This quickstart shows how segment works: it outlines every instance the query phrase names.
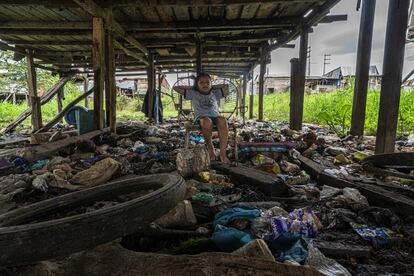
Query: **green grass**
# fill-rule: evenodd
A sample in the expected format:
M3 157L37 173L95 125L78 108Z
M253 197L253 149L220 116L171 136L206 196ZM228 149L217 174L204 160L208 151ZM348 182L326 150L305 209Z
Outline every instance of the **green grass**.
M346 135L350 127L353 91L351 88L330 93L325 93L305 95L304 106L304 122L330 126L335 131L341 136ZM289 121L289 108L290 98L288 92L265 95L264 104L264 119L267 121ZM398 133L414 133L414 91L401 93L400 112L398 124ZM146 119L141 111L142 99L135 98L117 97L117 117L118 121L136 120L142 121ZM375 135L377 125L380 94L379 91L369 91L368 96L366 112L365 131L367 135ZM28 107L26 103L14 105L10 103L0 103L0 127L4 127ZM53 100L42 107L42 115L44 121L50 121L57 113L57 107L56 100ZM68 103L77 97L80 93L77 87L73 83L68 83L65 87L65 97L64 104ZM178 116L170 97L163 96L164 116L165 118ZM258 102L258 96L254 97L254 108L255 118L257 118ZM27 127L30 123L30 117L23 123ZM90 108L93 108L90 102Z
M349 131L351 123L352 104L353 92L351 88L330 93L324 93L305 95L304 104L304 122L330 126L340 135L344 135ZM290 97L288 92L284 92L265 96L264 101L264 119L272 121L289 121L289 111ZM398 133L414 133L414 91L401 91L400 110L398 125ZM380 95L380 91L369 91L368 94L366 111L365 132L366 135L375 135L377 127ZM254 110L255 118L257 118L258 104L258 97L254 96Z

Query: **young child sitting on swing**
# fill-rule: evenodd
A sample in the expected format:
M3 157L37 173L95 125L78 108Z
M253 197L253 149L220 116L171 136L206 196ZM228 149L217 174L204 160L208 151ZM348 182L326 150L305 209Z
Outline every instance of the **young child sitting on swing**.
M200 125L205 139L211 160L217 160L217 158L212 141L212 133L213 125L216 125L219 133L220 151L220 161L224 163L230 163L226 153L228 142L228 127L226 118L220 115L219 108L219 100L225 97L228 91L227 85L219 85L212 87L211 76L206 73L201 73L195 78L194 87L179 87L174 89L179 93L184 95L184 100L191 100L195 116L195 122Z

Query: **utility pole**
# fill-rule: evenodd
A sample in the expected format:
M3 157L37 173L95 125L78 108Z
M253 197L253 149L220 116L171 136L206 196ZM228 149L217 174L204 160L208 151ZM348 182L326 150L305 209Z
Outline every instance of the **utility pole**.
M306 75L310 76L311 72L311 46L308 46L307 51L308 68L308 74Z
M326 65L330 65L330 62L328 61L331 61L331 54L324 54L324 58L323 69L323 76L325 73Z

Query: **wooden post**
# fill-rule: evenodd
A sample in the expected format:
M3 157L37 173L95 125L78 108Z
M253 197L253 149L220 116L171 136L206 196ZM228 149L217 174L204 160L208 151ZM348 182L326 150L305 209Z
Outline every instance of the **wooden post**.
M114 43L114 39L112 31L108 29L106 30L105 45L105 88L106 110L106 125L110 127L111 133L116 133L116 95L115 72L115 66ZM109 15L112 15L111 11Z
M251 81L252 81L251 86L251 92L249 98L249 119L253 119L254 115L254 109L253 111L254 103L254 71L252 67L252 73L251 71L252 76Z
M150 52L148 57L149 65L147 68L147 73L148 91L147 89L148 97L148 107L147 105L148 116L149 120L151 120L155 117L153 117L154 103L155 78L154 61L154 53Z
M297 114L300 113L298 102L300 99L298 101L299 95L298 91L299 89L298 83L299 69L299 60L298 58L294 58L290 60L291 66L290 88L290 128L293 129L297 130L301 129L301 121Z
M375 153L389 153L394 152L397 127L400 96L401 89L402 71L404 61L405 45L405 37L407 28L409 4L410 0L390 0L389 4L386 35L384 56L383 69L383 76L381 88L380 104Z
M89 89L88 90L89 85L89 81L87 77L85 77L84 80L84 93L86 93ZM89 108L89 99L87 96L85 99L85 103L84 103L86 108Z
M300 41L299 60L297 61L294 59L291 60L291 66L294 67L297 65L293 63L298 62L298 68L294 70L297 72L291 77L291 91L290 114L291 115L290 122L291 123L290 128L294 130L302 130L303 110L305 86L306 63L307 59L308 37L308 30L302 30ZM291 71L293 74L293 67ZM292 80L293 76L293 82Z
M64 86L62 86L59 90L57 94L57 101L58 113L60 113L62 111L63 107L63 101L62 103L64 96ZM63 119L60 121L63 122Z
M259 90L258 109L258 121L263 121L263 110L264 90L264 76L266 72L266 64L267 52L266 50L262 48L261 51L260 65L259 84Z
M27 50L27 57L26 55L27 63L27 73L28 89L32 111L31 121L33 130L36 131L42 127L42 119L40 99L37 94L37 87L36 72L33 59L33 54L32 50Z
M93 43L92 52L93 60L94 82L94 125L97 130L103 128L103 100L104 78L105 74L104 69L104 39L105 33L102 18L94 17L93 20Z
M196 70L198 76L202 71L202 45L200 40L197 40L196 49Z
M245 123L246 113L246 103L247 85L248 77L247 72L244 72L243 75L243 83L242 100L242 107L241 112L242 114L243 124Z
M356 75L354 93L352 115L351 129L350 131L352 135L358 136L362 136L364 132L365 115L369 76L369 70L371 54L372 42L373 29L375 13L376 0L364 0L362 7L359 35L358 46L356 70Z

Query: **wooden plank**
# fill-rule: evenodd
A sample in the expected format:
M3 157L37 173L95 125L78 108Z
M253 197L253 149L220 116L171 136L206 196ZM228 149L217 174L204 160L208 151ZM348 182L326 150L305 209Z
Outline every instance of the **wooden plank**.
M330 258L339 259L348 259L352 257L360 259L365 259L370 258L372 250L372 246L364 246L358 245L342 244L337 242L321 241L314 241L314 246L320 250L324 255Z
M359 34L357 55L356 74L353 102L352 115L351 127L350 134L357 136L362 136L364 132L365 114L368 88L369 74L369 70L371 55L372 41L375 12L376 0L365 0L362 7L360 27Z
M302 156L301 161L306 160L305 170L312 175L318 175L317 182L320 185L327 185L339 188L344 188L348 187L358 189L362 195L363 195L367 198L370 205L379 206L385 208L389 208L399 215L404 216L411 216L414 211L414 200L408 197L395 192L389 191L383 188L373 184L368 184L360 182L356 182L356 183L341 179L333 175L323 172L324 168L310 159Z
M201 7L213 5L217 6L238 5L254 4L273 3L284 3L288 4L293 3L312 3L316 0L255 0L257 1L249 0L159 0L155 1L149 0L144 1L132 0L103 0L102 3L105 6L117 7L136 6L141 6L143 5L151 7L158 6L190 6ZM24 1L12 0L6 0L9 1L18 2L22 2ZM33 0L30 1L34 2Z
M59 90L66 82L70 80L71 76L72 75L70 75L63 78L62 78L50 89L40 98L40 104L42 105L50 101ZM30 116L32 112L32 108L30 107L27 109L18 117L4 129L2 131L3 133L7 133L15 129L15 127L25 120L28 116Z
M108 30L107 33L105 43L106 41L105 50L105 75L106 73L105 82L106 108L107 120L107 124L110 128L111 133L116 133L116 95L115 72L115 63L114 46L113 41L114 43L113 33Z
M268 52L264 49L262 47L261 54L260 65L259 84L259 90L258 109L258 121L263 121L264 95L264 76L266 72L266 60Z
M402 72L404 62L405 44L405 38L406 34L410 1L405 0L399 1L389 1L386 36L384 55L383 73L381 89L380 104L375 153L387 153L394 152L398 118L400 97L401 88Z
M70 145L83 140L88 140L92 139L97 136L103 134L109 130L107 127L106 129L98 130L93 131L79 136L75 136L67 138L63 140L52 142L42 145L26 148L24 150L23 156L30 162L40 160L45 158L49 158L55 154L59 152L59 150Z
M60 88L57 94L57 101L58 113L60 113L62 111L63 107L63 103L62 101L64 97L64 87ZM63 122L62 119L61 122Z
M94 92L94 88L93 88L88 91L88 92L83 94L78 97L73 101L64 107L62 111L55 116L51 121L41 128L39 130L35 131L35 133L44 132L48 130L54 126L71 108L80 102L93 92Z
M103 99L104 79L105 75L104 60L104 42L105 32L102 18L94 17L93 20L93 50L92 48L93 56L94 85L94 125L95 129L103 129Z
M34 65L33 57L33 53L31 50L27 50L27 57L26 55L27 63L27 72L28 90L30 98L31 108L32 112L31 121L33 130L37 130L42 127L42 119L40 99L37 93L37 88L36 71Z
M244 166L245 165L239 165L236 167L220 163L212 163L212 168L221 172L232 175L238 181L242 183L247 183L258 188L259 189L268 196L278 197L286 194L287 190L287 186L284 181L280 181L276 175L264 172Z

